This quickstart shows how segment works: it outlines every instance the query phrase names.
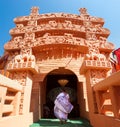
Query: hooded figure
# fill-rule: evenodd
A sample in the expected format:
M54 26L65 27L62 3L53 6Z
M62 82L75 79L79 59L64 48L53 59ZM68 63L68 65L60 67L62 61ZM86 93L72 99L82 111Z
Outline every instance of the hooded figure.
M54 107L54 113L57 118L60 119L61 123L65 123L66 122L68 118L68 114L70 113L73 108L73 106L70 102L69 100L70 100L69 94L64 91L66 90L63 90L56 98L54 102L55 106Z

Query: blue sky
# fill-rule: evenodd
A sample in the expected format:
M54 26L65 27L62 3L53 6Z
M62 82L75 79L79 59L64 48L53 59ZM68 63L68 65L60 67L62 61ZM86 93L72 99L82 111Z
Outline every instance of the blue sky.
M90 15L100 17L104 19L105 21L104 28L108 28L111 32L111 33L108 38L108 41L114 43L116 49L120 47L120 0L1 0L0 3L0 56L3 54L4 50L4 44L10 40L11 38L10 33L9 35L9 30L15 27L13 20L15 17L29 15L31 7L36 6L37 6L40 8L39 12L40 14L45 13L62 12L75 14L79 14L79 8L83 8L83 7L87 8L88 12Z

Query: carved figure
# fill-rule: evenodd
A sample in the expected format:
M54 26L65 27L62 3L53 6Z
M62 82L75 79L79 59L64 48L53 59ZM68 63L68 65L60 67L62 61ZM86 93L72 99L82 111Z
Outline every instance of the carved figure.
M35 60L35 56L33 55L24 54L22 57L23 61L26 62L34 62Z
M42 41L47 44L55 43L55 39L49 35L51 34L49 33L45 33L42 38Z
M100 71L94 70L92 71L91 72L92 83L95 84L102 80L106 77L106 72L103 70Z
M103 54L98 54L98 59L101 61L105 61L106 59L105 55Z
M93 33L86 32L86 39L92 41L98 40L97 39L96 35L97 34Z
M73 44L74 43L73 36L74 35L66 33L64 34L65 40L65 42L68 43Z
M56 28L58 24L57 23L56 21L49 21L50 26Z
M14 59L14 62L17 63L22 63L23 62L22 59L22 55L16 55Z
M25 35L25 40L28 41L34 40L35 36L35 33L30 32L26 32Z
M93 52L94 53L88 54L87 53L85 59L88 60L94 60L105 61L106 59L105 55L101 54L97 54Z
M98 55L94 53L90 53L92 54L86 54L85 59L88 60L98 60Z
M65 23L62 25L66 28L74 28L74 26L71 21L69 21L65 20Z
M87 11L87 9L85 8L80 8L79 10L81 14L88 14Z
M27 25L30 26L36 26L37 25L37 21L35 20L30 20Z
M30 62L35 62L35 56L33 55L23 54L25 55L19 55L15 56L14 61L16 63Z
M16 24L16 27L19 28L23 28L24 25L22 24Z

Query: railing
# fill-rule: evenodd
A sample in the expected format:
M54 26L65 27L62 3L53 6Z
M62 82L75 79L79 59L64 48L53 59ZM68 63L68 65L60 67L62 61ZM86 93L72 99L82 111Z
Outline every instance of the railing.
M18 82L14 81L7 77L4 76L8 76L9 76L7 72L6 74L4 71L1 71L4 72L4 75L3 74L3 72L1 76L1 73L0 76L0 119L7 116L11 116L18 115L19 113L20 97L21 97L22 87Z
M0 70L0 74L5 76L6 77L12 78L12 74L9 72L5 70Z
M93 86L93 90L95 93L96 103L97 107L96 105L98 112L98 114L102 114L106 116L110 116L114 118L120 119L120 71L113 73L112 75L105 79L106 80L101 81L95 85Z

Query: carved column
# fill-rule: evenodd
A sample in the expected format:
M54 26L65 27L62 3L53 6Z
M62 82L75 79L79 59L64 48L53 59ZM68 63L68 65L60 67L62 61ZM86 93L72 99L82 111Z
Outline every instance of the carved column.
M96 114L99 110L100 113L99 108L98 106L97 108L97 104L96 101L98 102L100 98L99 97L97 92L96 95L97 93L97 97L96 99L95 92L94 90L93 92L93 86L98 82L106 78L107 76L108 69L109 71L111 68L111 64L107 61L91 60L85 60L82 65L80 71L80 73L85 75L86 79L87 95L88 99L89 113L90 118L91 122L93 121L92 117L95 112Z
M12 72L13 77L12 75L13 80L17 80L23 87L23 92L22 90L21 97L19 111L20 114L25 114L29 112L30 106L31 93L32 87L33 79L32 79L34 74L36 74L38 70L36 64L35 57L34 55L26 54L22 54L20 55L16 55L14 59L13 63L8 63L8 66L7 64L6 69L10 72Z
M28 71L28 72L24 70L24 71L13 72L13 80L17 80L23 87L23 90L21 94L20 101L19 114L25 114L30 112L30 102L31 96L32 82L32 73Z
M120 112L119 114L120 105L119 101L117 100L119 100L120 92L120 87L116 86L118 87L112 87L112 86L109 88L111 100L112 104L112 108L114 113L114 115L116 118L120 118Z
M32 82L32 74L28 72L27 73L26 78L26 82L24 88L23 86L24 90L23 88L24 93L23 98L23 109L22 113L25 114L30 112L30 104L31 96L32 84L33 80Z
M33 116L34 123L35 122L39 120L39 118L42 118L39 116L41 113L41 111L39 105L40 107L40 96L39 98L40 90L40 86L39 82L35 82L37 81L33 82L32 92L31 101L31 109L30 109L33 113L34 118Z

